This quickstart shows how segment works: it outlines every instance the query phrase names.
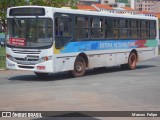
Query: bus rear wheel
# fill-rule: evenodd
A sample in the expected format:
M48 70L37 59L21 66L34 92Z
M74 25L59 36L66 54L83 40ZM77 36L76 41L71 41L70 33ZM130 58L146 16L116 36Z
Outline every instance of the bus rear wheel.
M129 55L128 63L128 67L131 71L132 70L136 68L137 61L137 57L135 53L133 52Z
M38 77L43 78L47 76L48 74L49 73L44 73L34 72Z
M126 69L131 70L135 69L137 64L137 57L135 53L133 52L129 55L128 62L127 64L123 64L121 65L121 69L126 70Z
M74 70L72 71L72 75L75 77L80 77L84 75L86 71L86 63L83 57L79 56L78 56L75 61L74 66Z

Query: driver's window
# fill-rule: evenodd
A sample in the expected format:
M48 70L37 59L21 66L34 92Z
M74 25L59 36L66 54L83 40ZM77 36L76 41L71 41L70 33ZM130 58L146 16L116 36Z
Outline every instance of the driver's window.
M61 48L71 41L72 39L72 33L73 35L72 28L72 18L58 17L56 17L55 20L55 44L56 48Z
M55 22L56 20L55 25L55 35L57 36L70 37L71 35L71 19L67 18L61 18L60 17L56 18Z

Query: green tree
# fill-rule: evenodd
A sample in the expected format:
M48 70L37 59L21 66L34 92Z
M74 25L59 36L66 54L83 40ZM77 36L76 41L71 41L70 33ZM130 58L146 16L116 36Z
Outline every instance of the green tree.
M77 0L0 0L0 21L1 27L2 25L4 29L6 32L6 16L7 8L14 6L21 6L29 4L32 5L46 6L59 7L68 6L66 7L76 8L76 6Z
M77 1L78 0L30 0L30 4L33 5L45 6L60 7L67 6L68 7L75 8Z
M7 8L14 6L21 6L26 5L27 1L25 0L0 0L0 22L1 26L3 26L5 32L6 30L6 16Z

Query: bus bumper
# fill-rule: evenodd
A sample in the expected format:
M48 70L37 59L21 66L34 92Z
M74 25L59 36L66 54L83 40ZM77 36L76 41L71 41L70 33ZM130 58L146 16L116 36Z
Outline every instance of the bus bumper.
M32 71L36 72L49 73L53 72L53 62L54 61L50 60L43 62L33 65L31 65L17 64L17 63L12 61L7 58L6 59L6 67L7 69L16 70L25 70Z

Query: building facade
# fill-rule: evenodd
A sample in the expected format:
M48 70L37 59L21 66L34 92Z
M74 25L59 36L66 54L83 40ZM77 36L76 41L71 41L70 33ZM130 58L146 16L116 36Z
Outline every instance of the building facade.
M121 3L126 4L124 5L130 7L131 6L130 3L131 5L131 0L115 0L116 3L120 3L123 4Z
M79 5L85 5L89 6L93 4L98 4L102 2L99 0L79 0Z
M154 13L159 13L160 11L160 0L136 0L135 3L135 9L137 10L144 11L148 11Z
M101 4L114 4L115 2L115 0L101 0Z
M128 3L128 0L115 0L115 2L122 3Z

